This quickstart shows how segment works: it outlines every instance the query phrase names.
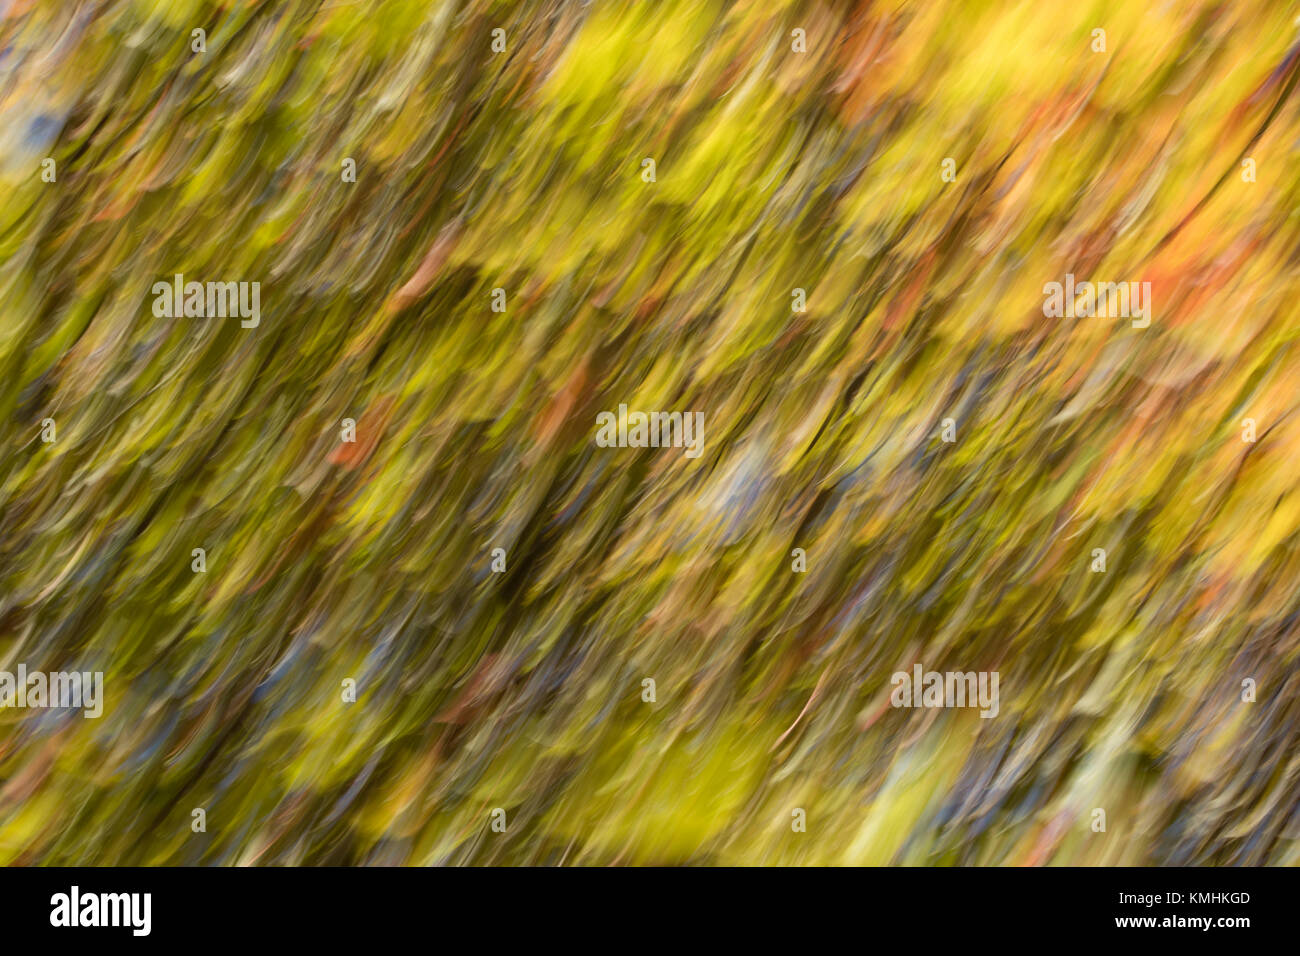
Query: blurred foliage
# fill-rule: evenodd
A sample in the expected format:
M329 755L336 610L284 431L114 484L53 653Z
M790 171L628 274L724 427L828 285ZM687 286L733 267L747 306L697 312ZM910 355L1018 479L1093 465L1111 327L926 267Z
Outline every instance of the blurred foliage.
M105 716L0 709L0 863L1171 864L1300 862L1300 415L1300 115L1295 4L1280 2L597 2L259 2L0 0L0 668L104 670ZM889 708L890 674L918 662L931 670L999 670L1001 715ZM618 406L705 412L705 455L594 446L595 413ZM150 286L178 272L193 280L260 281L263 321L154 318ZM1154 320L1043 318L1043 285L1064 277L1153 283ZM1107 810L1107 833L1090 832L1092 807ZM939 441L942 418L957 420L958 442ZM507 549L507 573L489 572L494 547ZM488 829L493 807L507 811L507 834ZM208 573L190 571L194 547L207 548ZM351 417L359 441L340 445L340 420ZM1096 547L1108 550L1107 573L1088 572ZM791 549L807 550L807 574L791 572ZM190 831L193 807L207 809L207 833ZM792 289L807 290L808 312L791 313ZM507 313L489 311L495 287L508 291ZM807 810L808 833L791 832L793 808ZM1242 442L1242 418L1258 421L1258 442Z

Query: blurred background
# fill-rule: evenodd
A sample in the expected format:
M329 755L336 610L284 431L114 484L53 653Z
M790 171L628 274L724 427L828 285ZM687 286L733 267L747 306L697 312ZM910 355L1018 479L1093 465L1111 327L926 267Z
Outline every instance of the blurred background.
M105 712L0 708L0 862L11 864L1019 864L1297 864L1300 829L1300 305L1300 12L1292 2L702 2L253 2L0 0L0 669L103 671ZM704 453L596 446L595 415L619 407L704 413ZM892 673L924 668L1000 674L1000 710L891 708ZM260 282L261 321L154 316L151 287L181 272L187 281ZM1044 316L1044 284L1078 280L1151 283L1152 322Z

